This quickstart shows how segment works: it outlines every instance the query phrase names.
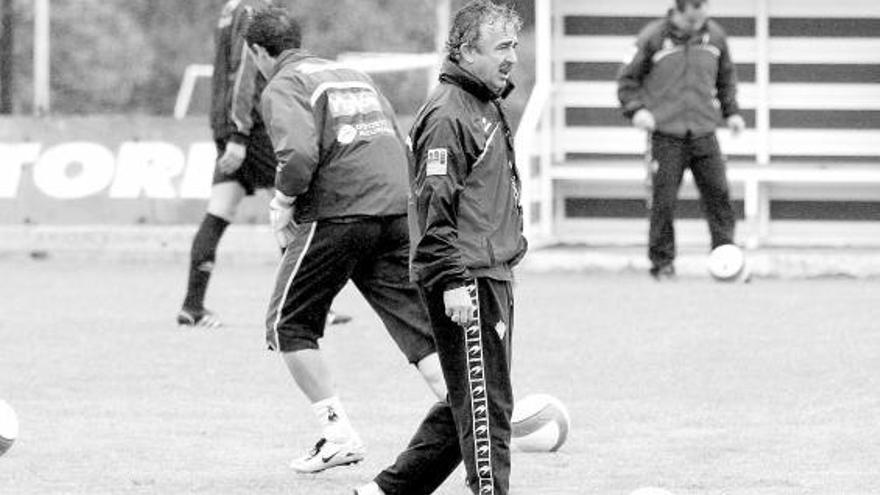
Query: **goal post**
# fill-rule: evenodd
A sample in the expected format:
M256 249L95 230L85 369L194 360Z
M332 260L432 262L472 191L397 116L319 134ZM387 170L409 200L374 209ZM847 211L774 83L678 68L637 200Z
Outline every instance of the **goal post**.
M347 52L339 55L336 60L342 65L356 69L371 74L380 74L424 69L428 69L428 90L430 91L436 83L436 76L435 69L439 67L442 56L438 53L385 53L363 52ZM191 64L185 69L178 92L174 109L174 118L179 119L185 118L189 111L195 89L199 78L211 78L213 74L213 66L208 64Z

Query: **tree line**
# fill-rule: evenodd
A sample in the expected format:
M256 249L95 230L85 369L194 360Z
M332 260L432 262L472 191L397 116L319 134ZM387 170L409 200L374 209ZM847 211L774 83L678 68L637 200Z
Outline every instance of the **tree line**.
M225 0L74 0L51 2L50 53L50 85L52 114L124 113L171 114L185 67L193 63L211 64L213 57L213 31ZM435 0L275 0L297 13L303 25L306 46L316 54L329 57L348 51L379 51L424 52L433 50L435 22ZM0 113L30 113L33 97L33 0L0 0ZM383 84L402 86L391 92L394 98L418 99L420 79L404 75L384 79ZM533 0L516 2L521 11L532 8ZM451 0L453 10L464 0ZM396 102L408 106L411 102Z

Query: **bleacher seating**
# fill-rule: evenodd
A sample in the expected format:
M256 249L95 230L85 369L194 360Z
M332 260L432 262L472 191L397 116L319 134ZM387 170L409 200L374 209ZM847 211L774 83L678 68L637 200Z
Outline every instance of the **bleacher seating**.
M869 0L757 0L749 2L709 2L712 15L726 29L739 78L739 101L750 129L736 139L724 130L718 132L723 151L727 154L735 204L742 221L738 237L749 244L880 244L880 2ZM645 240L647 224L645 207L641 206L645 136L619 114L615 76L639 29L651 19L662 16L672 0L550 0L537 3L538 82L517 135L521 163L529 163L528 204L531 237L544 241L628 242ZM686 237L708 238L692 185L686 182L681 195L679 230Z

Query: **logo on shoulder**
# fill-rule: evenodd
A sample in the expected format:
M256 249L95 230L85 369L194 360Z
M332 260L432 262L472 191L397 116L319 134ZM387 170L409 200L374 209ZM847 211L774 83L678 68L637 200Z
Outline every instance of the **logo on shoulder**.
M430 176L437 175L447 175L448 155L447 148L434 148L432 149L428 149L427 153L426 168L426 175Z
M356 128L350 125L346 124L340 127L337 134L337 141L341 144L349 144L353 142L358 132Z

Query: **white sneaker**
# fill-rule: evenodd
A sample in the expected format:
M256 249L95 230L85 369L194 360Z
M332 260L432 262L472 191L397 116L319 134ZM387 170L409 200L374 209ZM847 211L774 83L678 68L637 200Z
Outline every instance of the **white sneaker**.
M371 482L354 490L354 495L386 495L379 487L375 482Z
M301 473L316 473L333 467L354 464L363 460L366 449L358 439L350 439L340 442L328 440L322 437L305 456L292 460L289 466L295 471Z

